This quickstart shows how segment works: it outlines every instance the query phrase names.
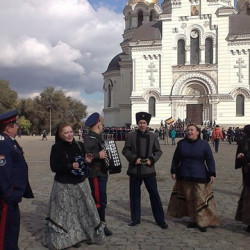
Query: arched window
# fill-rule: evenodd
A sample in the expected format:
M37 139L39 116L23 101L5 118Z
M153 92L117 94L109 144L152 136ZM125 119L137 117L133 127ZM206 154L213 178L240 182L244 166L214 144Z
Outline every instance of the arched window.
M132 23L132 19L130 11L128 14L128 29L131 28Z
M184 65L185 63L185 41L183 39L179 39L181 40L178 40L178 50L177 54L178 52L177 64L180 65Z
M191 45L190 62L191 64L195 65L199 64L200 58L199 40L199 31L197 30L192 30L191 33Z
M112 88L111 84L108 84L108 100L107 107L111 107L111 92Z
M156 112L155 107L156 101L154 97L150 97L149 100L149 114L151 114L154 118L155 116L155 112L156 114L155 110Z
M140 27L143 23L143 13L144 12L140 11L138 13L138 27Z
M213 62L213 42L212 38L206 38L205 43L205 63L210 64L214 63Z
M149 21L154 21L155 19L154 10L151 10L150 14Z
M244 96L240 94L236 97L236 116L244 116L244 109L245 103Z

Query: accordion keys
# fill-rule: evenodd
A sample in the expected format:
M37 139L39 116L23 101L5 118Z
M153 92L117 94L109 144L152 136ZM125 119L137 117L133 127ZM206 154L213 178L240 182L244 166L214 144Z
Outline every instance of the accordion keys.
M108 157L105 160L106 167L108 168L110 174L120 173L122 167L121 162L115 141L113 140L105 140L104 143L104 149L106 150L107 154Z

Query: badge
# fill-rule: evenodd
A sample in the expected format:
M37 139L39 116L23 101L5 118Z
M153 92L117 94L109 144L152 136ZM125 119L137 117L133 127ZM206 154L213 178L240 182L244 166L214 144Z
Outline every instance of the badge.
M6 159L4 155L0 155L0 167L3 167L6 163Z

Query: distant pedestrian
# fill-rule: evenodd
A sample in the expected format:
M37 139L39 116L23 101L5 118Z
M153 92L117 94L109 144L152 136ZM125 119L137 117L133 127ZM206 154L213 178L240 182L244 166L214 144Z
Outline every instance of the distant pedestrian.
M223 135L221 129L220 130L219 125L215 125L217 126L213 129L212 134L212 140L214 141L215 153L218 153L220 139L221 140L223 139Z
M78 140L81 140L82 138L82 131L81 127L78 131Z
M42 135L42 140L47 140L47 134L46 130L43 130Z
M168 141L169 135L169 129L167 123L165 126L165 132L164 130L165 136L165 145L169 144L169 139Z
M227 139L230 145L233 141L233 139L234 131L232 129L232 127L229 127L228 131L227 132Z
M175 145L176 131L174 127L173 127L171 131L171 133L172 145Z
M207 140L208 135L207 130L207 129L205 126L202 130L202 134L203 138L201 139L206 140Z
M20 128L18 131L18 138L21 138L22 134L22 130Z

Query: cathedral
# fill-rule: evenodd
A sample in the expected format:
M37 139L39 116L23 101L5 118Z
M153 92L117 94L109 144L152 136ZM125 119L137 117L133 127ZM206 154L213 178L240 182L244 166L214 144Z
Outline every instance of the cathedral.
M104 93L104 126L132 126L136 125L135 114L141 111L149 112L152 116L151 127L158 127L168 118L187 120L198 125L218 124L225 127L230 126L242 126L250 123L250 0L238 0L236 4L234 0L166 0L162 1L154 0L129 0L123 11L125 23L125 27L121 44L121 52L112 59L103 75L104 79L103 89Z

